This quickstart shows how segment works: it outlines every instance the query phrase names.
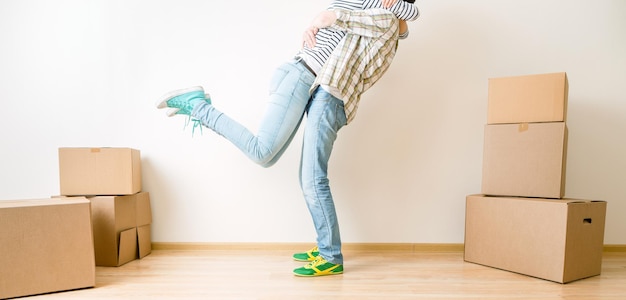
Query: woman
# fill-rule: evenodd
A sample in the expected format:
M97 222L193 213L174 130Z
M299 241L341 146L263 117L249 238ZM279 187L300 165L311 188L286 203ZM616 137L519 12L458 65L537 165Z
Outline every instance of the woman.
M294 58L277 68L270 83L270 96L267 108L256 135L240 124L215 108L212 104L210 98L200 86L169 92L158 101L157 108L170 108L167 112L168 117L178 114L186 115L223 136L235 145L254 162L264 167L270 167L279 159L289 145L301 122L310 96L309 90L314 82L316 74L321 68L341 39L345 36L346 32L327 28L318 29L311 26L305 33L303 47ZM355 10L361 10L373 8L386 8L403 21L413 21L420 15L417 9L412 3L415 1L381 0L336 0L331 2L329 9L337 8ZM401 21L401 28L405 29L401 38L408 34L406 23Z

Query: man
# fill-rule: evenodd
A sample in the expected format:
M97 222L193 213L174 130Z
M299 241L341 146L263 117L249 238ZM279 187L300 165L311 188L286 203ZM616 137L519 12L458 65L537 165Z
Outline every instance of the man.
M241 125L215 109L201 87L196 87L172 92L164 96L158 104L159 108L171 107L167 115L183 114L190 116L229 140L255 162L267 168L277 161L296 132L305 111L308 115L301 166L301 185L318 233L318 250L293 255L297 259L304 255L313 262L293 271L297 276L315 276L343 273L343 259L336 216L327 178L327 163L337 130L349 121L344 110L343 99L347 100L348 107L354 112L360 95L383 74L393 59L398 36L398 17L405 20L415 20L419 14L412 1L383 0L389 6L389 11L378 9L362 11L349 11L383 6L382 0L335 0L329 7L336 10L323 13L315 20L313 32L315 39L307 38L307 46L291 61L278 69L272 82L269 106L256 137ZM360 79L353 82L335 81L337 76L345 72L351 76L361 74ZM330 126L320 121L336 116L340 117ZM377 44L365 49L352 46L355 42L363 46ZM360 64L355 68L346 68L353 62ZM340 44L342 52L333 51ZM318 131L315 126L326 126ZM338 92L334 96L326 91ZM311 86L322 86L312 90ZM325 63L330 58L333 63ZM316 81L316 74L321 74Z
M353 120L362 94L378 80L386 71L394 58L397 46L399 22L393 14L381 9L352 12L339 9L335 9L321 14L314 22L314 27L324 28L331 27L348 32L320 71L312 88L312 97L307 108L307 122L305 127L300 172L301 185L317 234L317 246L307 252L294 254L294 259L311 261L304 266L293 271L296 276L317 276L339 274L343 273L343 259L338 221L328 179L328 162L339 130Z

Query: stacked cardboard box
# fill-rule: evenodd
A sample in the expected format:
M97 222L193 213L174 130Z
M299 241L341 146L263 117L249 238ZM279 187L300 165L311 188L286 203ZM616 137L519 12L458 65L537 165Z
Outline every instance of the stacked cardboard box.
M483 161L482 194L466 196L465 259L468 261L562 283L600 274L606 206L606 202L563 198L565 189L565 174L568 132L566 124L568 92L568 81L565 72L489 79L488 120L485 128Z
M0 201L0 299L85 288L95 286L95 270L89 201L84 198L60 199L44 199Z
M482 193L493 195L556 198L560 198L564 196L567 141L566 113L567 109L568 81L565 73L546 74L489 79L488 122L485 126L483 164Z
M151 235L150 228L152 221L149 193L142 191L141 178L141 163L139 150L128 148L59 148L59 158L60 188L62 196L83 196L90 200L95 251L95 263L99 266L119 266L136 259L142 258L151 252Z

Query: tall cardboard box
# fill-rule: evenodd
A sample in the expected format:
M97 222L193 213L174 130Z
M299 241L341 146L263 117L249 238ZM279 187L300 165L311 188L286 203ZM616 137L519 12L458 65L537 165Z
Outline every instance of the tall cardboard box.
M568 90L568 82L566 73L555 73L493 78L489 79L488 94L488 124L517 123L548 122L565 122L567 114Z
M131 195L141 191L141 171L140 150L128 148L59 148L60 194L69 196L76 195Z
M499 124L485 126L483 160L482 188L481 193L489 195L554 198L562 198L565 190L565 177L567 145L567 128L564 122L545 123Z
M0 299L85 288L95 286L95 269L89 201L84 198L58 198L48 199L0 201Z
M120 266L138 258L144 257L151 252L150 225L152 221L149 193L141 192L133 195L117 196L101 196L87 197L91 202L91 211L92 215L96 265L112 267Z
M466 201L465 252L463 257L466 261L557 282L564 283L600 274L601 269L606 209L607 202L572 199L557 200L533 198L495 197L480 195L468 195Z

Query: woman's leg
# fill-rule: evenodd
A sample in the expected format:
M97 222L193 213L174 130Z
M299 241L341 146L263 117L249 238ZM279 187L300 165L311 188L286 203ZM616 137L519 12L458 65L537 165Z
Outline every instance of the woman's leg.
M264 167L268 167L274 164L281 156L293 138L302 120L306 106L310 98L309 89L312 85L315 78L303 65L294 60L280 66L275 72L270 85L270 96L267 108L256 135L239 123L218 110L211 103L202 103L196 106L192 112L191 116L201 121L203 125L213 130L230 141L254 162Z

